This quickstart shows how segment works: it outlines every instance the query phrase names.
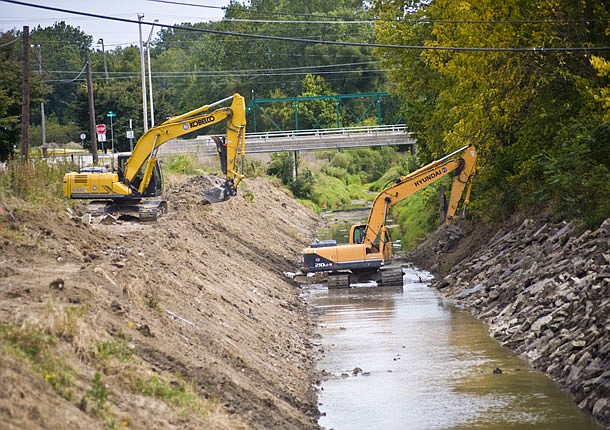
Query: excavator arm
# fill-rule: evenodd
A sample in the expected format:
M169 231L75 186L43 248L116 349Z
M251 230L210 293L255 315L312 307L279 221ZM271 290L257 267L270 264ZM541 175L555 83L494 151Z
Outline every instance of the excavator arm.
M170 118L161 124L152 128L139 139L130 158L126 162L124 173L125 182L131 184L144 165L142 178L137 189L138 193L142 194L150 182L152 175L153 169L157 161L157 154L159 147L169 140L174 138L215 124L224 120L228 121L226 130L227 136L225 141L226 151L218 153L226 158L221 159L221 165L226 165L226 173L233 189L243 177L236 172L235 167L238 150L243 157L245 149L244 143L245 135L245 105L244 98L238 94L234 95L175 117ZM203 114L213 107L223 103L229 100L233 100L231 106L217 109L212 112Z
M464 204L468 205L472 180L475 172L476 150L472 145L460 149L409 174L396 179L393 184L384 189L373 201L362 242L368 247L372 246L384 226L388 211L397 203L423 188L439 180L452 172L455 172L445 222L451 224L466 186L468 186Z

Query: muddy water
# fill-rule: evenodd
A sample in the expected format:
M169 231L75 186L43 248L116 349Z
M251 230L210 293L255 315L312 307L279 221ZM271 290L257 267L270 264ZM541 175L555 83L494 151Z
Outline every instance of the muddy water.
M324 354L318 366L328 373L328 379L323 382L319 397L319 408L322 414L318 424L327 429L384 429L432 430L437 429L585 430L598 428L588 416L578 410L566 394L546 376L529 368L527 364L489 337L486 327L467 312L443 300L425 281L430 279L430 274L408 268L403 289L386 290L365 288L329 291L324 286L312 287L305 295L318 314Z

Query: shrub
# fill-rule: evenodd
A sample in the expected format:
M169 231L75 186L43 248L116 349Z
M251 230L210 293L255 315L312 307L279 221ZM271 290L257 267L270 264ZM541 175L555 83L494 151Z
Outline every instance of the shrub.
M308 199L311 197L314 183L314 179L313 175L310 170L305 170L297 177L295 181L292 181L289 185L290 190L292 191L295 197L302 199Z
M351 202L350 195L346 188L344 183L340 179L330 176L321 173L316 179L312 192L312 200L320 207L328 209L338 209L347 207Z
M170 157L164 162L164 167L167 172L176 173L187 175L192 175L196 174L198 169L200 169L200 166L196 159L193 156L185 154L186 155L181 155Z

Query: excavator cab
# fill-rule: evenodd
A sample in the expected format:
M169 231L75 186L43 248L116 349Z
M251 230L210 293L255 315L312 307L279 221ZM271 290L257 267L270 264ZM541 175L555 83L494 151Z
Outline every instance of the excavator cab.
M366 224L362 224L358 225L355 225L351 226L350 232L349 243L352 244L361 244L365 236L365 234Z
M384 225L381 230L377 235L370 248L367 249L367 253L376 253L381 252L384 257L384 261L388 261L391 260L393 252L392 247L392 243L389 230ZM349 244L362 244L366 236L366 224L361 224L359 225L351 225L350 231Z
M157 162L156 160L149 183L142 195L142 197L156 197L162 195L162 184L163 184L161 171L158 160ZM123 183L126 163L132 153L120 153L117 158L119 180ZM143 166L131 183L136 190L137 190L143 178L145 165Z

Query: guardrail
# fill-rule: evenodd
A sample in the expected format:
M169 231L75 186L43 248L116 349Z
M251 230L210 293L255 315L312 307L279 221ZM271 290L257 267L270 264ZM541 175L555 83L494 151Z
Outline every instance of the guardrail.
M355 147L402 145L409 145L414 149L416 142L411 133L406 132L404 124L392 125L305 130L246 133L246 154L294 151L306 151ZM202 156L213 156L217 155L215 143L210 136L201 136L194 139L173 139L167 142L159 148L159 156L187 153ZM92 155L84 150L58 150L48 154L50 160L68 159L76 162L81 166L92 165ZM111 154L100 153L99 165L112 163Z
M393 125L306 130L278 131L246 134L246 153L262 153L292 151L305 151L353 147L374 146L405 145L415 146L416 142L410 133L406 132L404 124ZM209 136L202 136L194 139L174 139L167 142L159 149L159 155L166 155L180 153L190 153L204 155L216 155L216 145Z

